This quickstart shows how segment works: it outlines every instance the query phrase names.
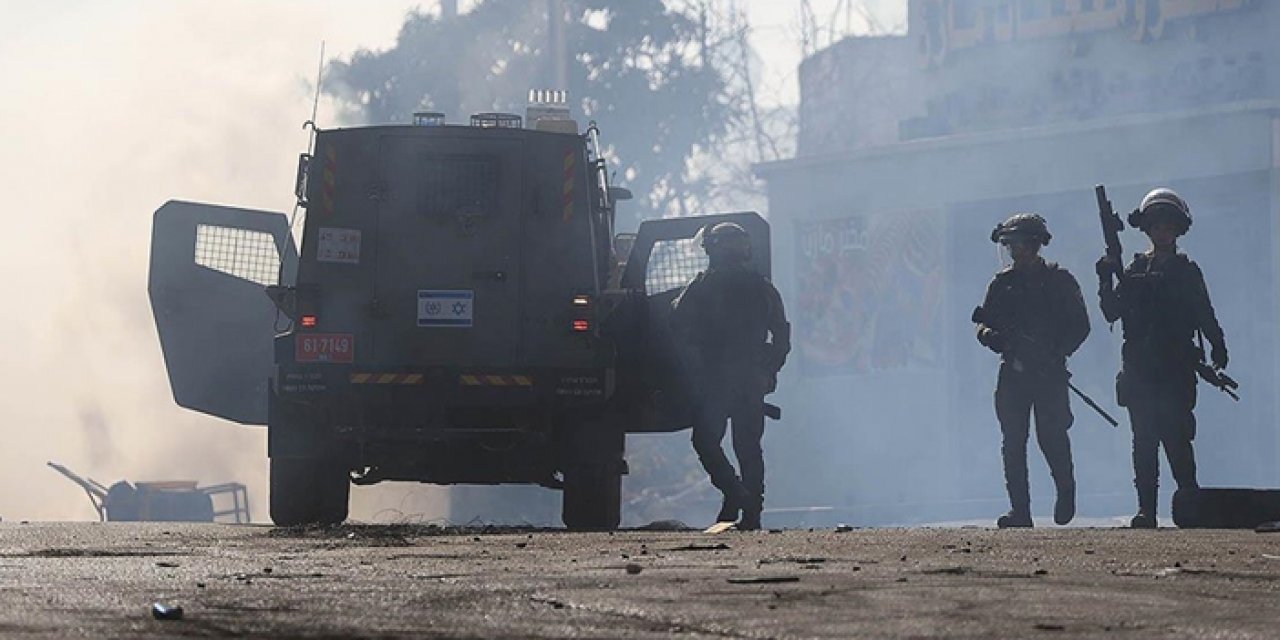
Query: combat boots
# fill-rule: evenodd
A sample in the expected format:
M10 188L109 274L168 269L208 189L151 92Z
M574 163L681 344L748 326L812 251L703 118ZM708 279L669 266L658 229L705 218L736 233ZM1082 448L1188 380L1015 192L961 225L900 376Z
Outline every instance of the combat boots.
M728 522L737 522L741 508L738 500L734 497L725 494L722 501L722 505L716 519L717 523Z
M1138 513L1131 519L1130 527L1137 529L1157 529L1156 505L1158 497L1157 487L1138 487L1139 507Z
M1132 517L1130 523L1130 528L1141 529L1153 529L1157 528L1157 519L1154 511L1150 511L1139 510L1139 512Z
M763 498L760 496L750 496L743 504L741 520L737 523L737 529L744 531L752 531L762 529L761 518L763 503Z
M754 496L734 477L735 483L723 491L722 505L717 517L717 522L737 522L742 511L755 500Z
M1074 518L1075 512L1075 483L1058 488L1054 511L1054 520L1057 525L1066 525Z
M1029 528L1033 527L1033 522L1028 509L1011 509L1010 511L1002 515L998 518L996 523L998 528Z

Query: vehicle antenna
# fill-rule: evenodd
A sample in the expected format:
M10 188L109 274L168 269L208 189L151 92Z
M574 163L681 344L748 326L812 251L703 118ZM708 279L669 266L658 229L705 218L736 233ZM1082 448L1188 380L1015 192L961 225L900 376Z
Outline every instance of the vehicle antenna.
M308 159L313 156L317 129L315 122L318 116L318 104L322 90L323 74L325 59L325 41L321 41L316 82L311 117L303 123L303 128L309 130L307 150L304 158ZM300 163L297 189L295 189L297 198L291 213L288 224L289 236L294 236L299 210L303 208L305 195L301 186L305 177L306 168ZM273 325L277 332L284 332L292 324L292 320L282 327L280 321L282 315L278 307ZM285 264L281 261L278 282L283 284ZM295 246L300 243L295 242Z
M325 57L325 41L322 41L320 51L317 73L317 78L313 102L313 108L310 119L304 124L304 128L309 128L311 133L308 145L308 154L312 153L314 144L318 107L318 103L322 89L323 74Z
M322 40L320 50L317 72L317 78L313 100L313 107L310 119L304 122L303 127L309 131L306 157L309 158L313 155L317 129L316 122L318 115L318 104L322 88L326 43ZM289 226L290 234L294 231L299 209L302 207L304 197L300 191L289 220Z

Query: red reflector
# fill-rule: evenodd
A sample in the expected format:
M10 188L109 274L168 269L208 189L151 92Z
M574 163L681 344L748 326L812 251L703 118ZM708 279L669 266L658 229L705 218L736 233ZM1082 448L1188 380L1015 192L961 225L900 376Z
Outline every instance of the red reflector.
M572 325L573 330L577 332L585 332L590 330L590 324L588 320L582 319L574 319Z
M307 328L313 328L317 326L317 317L314 315L305 315L301 317L301 323L302 327Z

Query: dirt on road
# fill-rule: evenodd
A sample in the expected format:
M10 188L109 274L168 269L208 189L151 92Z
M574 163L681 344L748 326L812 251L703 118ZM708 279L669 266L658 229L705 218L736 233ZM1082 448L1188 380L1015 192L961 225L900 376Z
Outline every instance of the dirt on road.
M831 530L707 534L681 531L629 531L603 535L536 530L367 525L312 529L176 524L0 523L0 637L308 637L657 638L662 637L797 638L1064 638L1280 638L1280 535L1237 531L1078 529L993 530L980 528ZM158 620L152 612L154 603L182 608L180 619Z

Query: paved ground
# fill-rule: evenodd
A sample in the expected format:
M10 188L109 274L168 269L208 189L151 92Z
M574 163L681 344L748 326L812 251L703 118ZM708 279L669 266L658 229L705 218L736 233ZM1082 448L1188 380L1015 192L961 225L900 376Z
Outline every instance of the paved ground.
M1085 636L1113 638L1274 638L1280 635L1280 534L1216 531L1090 529L1002 531L978 528L732 533L713 536L690 532L629 531L611 535L537 531L445 530L413 526L349 526L316 531L214 525L0 523L0 637L522 637L699 637L1052 638ZM155 601L183 606L183 620L155 621L150 608Z

